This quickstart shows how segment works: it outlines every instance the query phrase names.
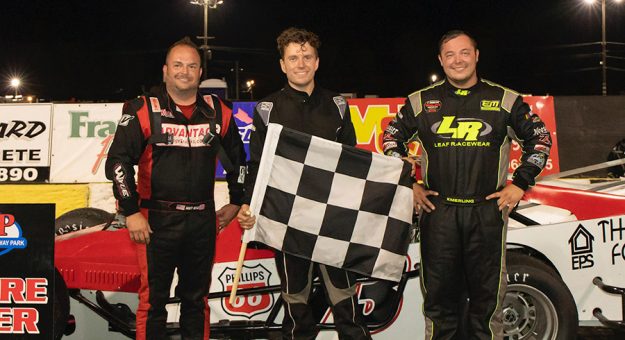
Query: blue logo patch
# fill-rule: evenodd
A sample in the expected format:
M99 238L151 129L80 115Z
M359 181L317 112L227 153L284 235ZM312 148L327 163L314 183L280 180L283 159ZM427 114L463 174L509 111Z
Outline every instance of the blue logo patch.
M14 216L10 214L4 214L0 213L0 255L4 255L14 249L22 249L26 248L27 244L27 240L22 237L22 229L20 225L16 221Z

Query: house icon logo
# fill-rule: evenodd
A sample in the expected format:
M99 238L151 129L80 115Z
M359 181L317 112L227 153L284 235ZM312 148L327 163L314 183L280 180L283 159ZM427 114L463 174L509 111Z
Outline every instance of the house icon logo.
M574 270L592 267L594 265L593 254L592 255L593 249L594 236L580 223L570 238L568 242L570 246L572 259L572 269Z

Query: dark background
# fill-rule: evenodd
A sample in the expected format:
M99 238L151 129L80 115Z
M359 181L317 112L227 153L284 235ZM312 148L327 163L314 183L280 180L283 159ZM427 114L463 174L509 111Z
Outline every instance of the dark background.
M431 73L443 74L436 58L438 38L449 29L460 28L470 31L478 38L480 53L479 75L524 93L559 95L596 95L601 93L600 50L601 26L599 5L589 6L581 0L497 0L475 1L446 0L376 1L330 1L224 0L224 4L209 12L209 35L217 37L209 44L237 48L234 52L216 49L208 71L211 77L224 77L234 89L233 61L238 60L242 69L239 82L255 79L254 98L258 99L282 86L284 79L279 68L275 40L280 31L290 26L303 27L317 32L321 38L321 65L317 77L319 84L338 91L393 97L403 96L428 84ZM21 0L1 2L0 19L0 94L10 94L13 90L7 85L11 76L20 75L24 83L19 92L50 100L121 101L137 95L160 81L166 46L186 35L196 38L203 30L203 9L184 0L155 1ZM625 42L625 3L617 4L607 0L607 41ZM608 70L608 94L625 94L625 59L608 58L608 66L619 70ZM608 44L608 56L625 58L625 45ZM242 93L241 99L249 99L249 93ZM582 47L575 44L598 43Z
M554 103L556 114L557 136L558 141L560 170L564 171L607 161L609 152L617 142L625 139L625 96L555 96ZM595 175L602 177L607 175L608 169L603 169L583 176Z

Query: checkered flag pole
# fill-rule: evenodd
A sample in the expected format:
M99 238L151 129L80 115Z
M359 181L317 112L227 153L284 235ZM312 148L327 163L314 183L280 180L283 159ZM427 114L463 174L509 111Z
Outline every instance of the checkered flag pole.
M410 177L411 165L403 160L369 152L289 129L276 124L269 124L268 130L250 207L252 214L256 216L256 225L243 235L243 242L258 241L278 250L308 259L312 261L348 270L376 278L399 281L403 272L409 240L409 230L412 220L412 181Z

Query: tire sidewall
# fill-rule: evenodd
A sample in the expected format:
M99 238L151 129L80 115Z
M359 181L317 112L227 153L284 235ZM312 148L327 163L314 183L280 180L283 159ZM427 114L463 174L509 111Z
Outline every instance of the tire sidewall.
M112 214L100 209L94 208L80 208L65 213L57 218L55 221L55 235L60 236L79 231L106 223L111 220Z
M556 340L566 340L575 339L577 335L578 321L577 307L571 294L568 288L558 275L553 269L542 262L536 259L526 255L520 254L509 253L507 257L507 293L514 289L514 285L524 285L532 287L541 292L547 297L554 306L557 316L558 323ZM544 320L546 315L537 315L537 320Z

